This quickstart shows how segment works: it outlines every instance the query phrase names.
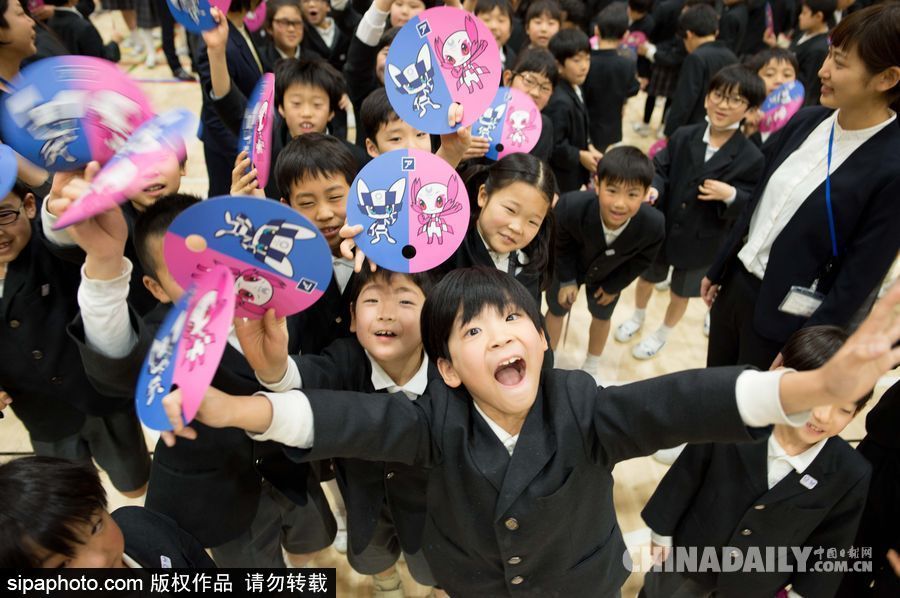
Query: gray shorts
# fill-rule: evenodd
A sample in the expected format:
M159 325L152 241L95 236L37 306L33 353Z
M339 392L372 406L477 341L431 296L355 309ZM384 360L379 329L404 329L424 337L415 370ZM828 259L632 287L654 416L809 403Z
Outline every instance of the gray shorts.
M699 297L701 282L710 267L704 267L693 269L681 269L673 266L673 271L670 290L680 297ZM669 265L657 259L649 268L640 275L643 280L653 283L663 282L668 276Z
M112 413L103 417L86 415L84 425L78 433L55 441L31 441L36 455L88 462L93 458L102 470L107 473L114 487L121 492L130 492L140 489L148 482L150 473L150 458L141 426L133 410Z
M321 512L320 503L310 497L304 506L296 504L276 489L264 479L256 514L249 528L236 538L220 546L211 548L212 557L219 568L286 568L281 549L294 554L312 553L330 546L334 539L337 527L331 511Z
M619 299L618 295L610 304L604 306L597 303L593 296L600 286L589 285L585 285L585 294L589 312L594 319L603 320L610 320ZM564 316L569 310L558 303L558 297L561 286L560 281L554 280L553 284L546 292L546 299L550 313L558 317Z
M352 549L348 549L347 554L348 562L354 570L363 575L375 575L388 569L396 563L402 551L388 504L384 504L371 541L361 553L355 554ZM421 549L413 554L403 553L410 573L414 580L421 585L432 586L437 585Z

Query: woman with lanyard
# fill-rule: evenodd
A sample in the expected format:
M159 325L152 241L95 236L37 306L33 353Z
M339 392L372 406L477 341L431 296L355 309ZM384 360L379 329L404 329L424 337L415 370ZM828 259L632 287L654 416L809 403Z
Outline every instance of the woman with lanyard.
M13 89L10 82L19 74L22 62L36 53L36 23L18 0L0 0L0 99ZM50 178L48 173L17 154L19 168L18 177L35 191L36 197L44 197L49 190Z
M702 284L701 293L707 304L712 306L707 365L750 364L765 370L779 357L780 348L791 333L804 326L824 324L847 326L876 290L894 260L900 245L900 134L895 111L900 103L900 4L892 3L870 7L846 17L831 34L832 45L819 73L822 83L820 106L802 110L762 147L768 168Z
M204 151L209 181L208 197L228 194L231 184L231 175L237 155L238 139L220 119L211 102L218 98L213 95L213 90L210 59L205 42L198 49L198 62L197 66L202 92L201 129L199 136L204 145ZM258 5L258 0L232 0L225 16L216 9L211 13L217 24L223 18L227 18L228 34L224 50L227 69L231 81L245 97L249 98L255 85L263 73L263 67L257 50L243 22L248 11Z

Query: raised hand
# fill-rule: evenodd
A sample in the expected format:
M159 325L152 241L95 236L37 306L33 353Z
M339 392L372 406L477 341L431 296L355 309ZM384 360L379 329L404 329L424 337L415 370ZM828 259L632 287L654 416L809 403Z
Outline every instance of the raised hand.
M284 377L288 366L288 335L286 317L276 318L274 309L269 309L260 320L251 320L243 318L235 318L234 322L235 332L240 343L244 356L261 381L268 383L276 383Z

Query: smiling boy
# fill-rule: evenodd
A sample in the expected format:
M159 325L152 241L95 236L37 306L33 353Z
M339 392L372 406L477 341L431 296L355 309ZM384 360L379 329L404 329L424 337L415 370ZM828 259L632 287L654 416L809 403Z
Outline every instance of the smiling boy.
M422 317L426 354L437 364L442 380L431 383L425 394L413 403L385 395L322 391L292 391L289 401L262 396L234 397L210 390L197 417L213 426L236 426L259 434L286 416L292 423L290 434L278 439L298 448L293 457L309 460L333 456L395 461L430 467L423 548L436 580L450 595L477 596L617 595L629 572L621 560L626 548L614 512L612 469L617 462L683 442L747 442L760 432L747 427L781 423L803 426L811 408L861 396L900 359L900 348L890 349L900 337L900 285L895 285L838 353L822 367L808 372L760 372L729 368L688 371L623 386L599 389L590 377L578 371L541 370L546 342L540 327L540 315L523 285L493 267L452 271L438 284L424 305ZM178 391L163 401L177 433L184 434Z

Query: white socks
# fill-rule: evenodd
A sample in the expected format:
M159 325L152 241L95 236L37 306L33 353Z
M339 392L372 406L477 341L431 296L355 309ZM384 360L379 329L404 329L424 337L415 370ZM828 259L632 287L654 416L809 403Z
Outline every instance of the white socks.
M636 308L630 318L637 322L642 323L645 321L646 309L638 309Z
M581 369L589 373L594 373L598 372L601 356L588 353L583 364Z
M663 324L654 334L658 339L664 342L668 340L669 333L674 329Z

